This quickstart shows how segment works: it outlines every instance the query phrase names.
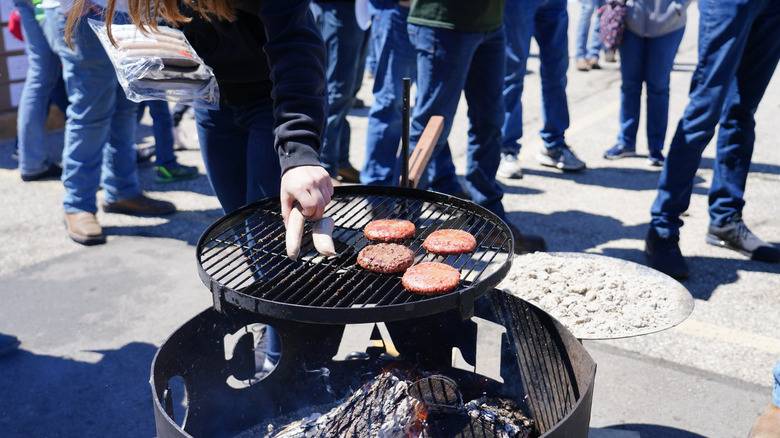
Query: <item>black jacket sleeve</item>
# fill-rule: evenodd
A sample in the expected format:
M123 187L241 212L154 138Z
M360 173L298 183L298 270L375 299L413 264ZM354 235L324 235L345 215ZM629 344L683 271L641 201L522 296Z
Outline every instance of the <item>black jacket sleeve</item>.
M258 14L265 28L267 42L264 47L270 68L270 74L273 85L271 94L274 102L275 132L275 147L279 156L282 172L290 168L302 165L320 165L319 151L327 115L327 105L324 42L309 10L309 0L260 0Z

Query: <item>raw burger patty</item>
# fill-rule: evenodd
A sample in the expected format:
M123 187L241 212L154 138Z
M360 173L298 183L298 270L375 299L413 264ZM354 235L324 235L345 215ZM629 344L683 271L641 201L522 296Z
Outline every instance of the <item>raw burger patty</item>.
M447 255L469 253L474 251L476 247L476 240L473 235L465 231L453 229L442 229L431 233L424 241L422 246L428 251L437 254L442 254Z
M364 229L364 234L366 238L373 241L394 242L402 241L414 235L415 230L415 226L411 221L400 219L380 219L369 222Z
M402 284L409 291L418 293L431 295L440 294L453 290L458 284L460 280L460 274L458 270L448 265L437 262L424 262L407 269L402 278Z
M391 243L379 243L381 244L371 245L364 248L359 252L357 260L359 265L365 269L384 274L395 273L404 271L412 265L414 261L414 252L410 249L402 245Z

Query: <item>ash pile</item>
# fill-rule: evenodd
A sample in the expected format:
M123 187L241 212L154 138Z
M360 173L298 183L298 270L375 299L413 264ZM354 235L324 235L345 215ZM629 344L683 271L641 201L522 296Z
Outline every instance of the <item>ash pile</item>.
M458 384L447 376L435 374L411 376L408 371L397 368L380 373L355 392L352 396L323 413L310 409L305 412L295 412L270 421L265 421L236 438L320 438L333 437L398 438L452 438L483 437L506 438L536 438L540 435L534 421L522 413L522 409L511 400L505 398L482 396L464 403L462 394Z

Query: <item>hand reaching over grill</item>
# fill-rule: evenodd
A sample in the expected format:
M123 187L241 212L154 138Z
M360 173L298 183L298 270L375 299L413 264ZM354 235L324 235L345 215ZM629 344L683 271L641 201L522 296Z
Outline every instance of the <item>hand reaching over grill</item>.
M287 170L282 176L280 192L280 198L282 214L286 229L286 250L289 258L296 260L299 254L302 240L306 217L308 217L315 222L313 239L316 249L323 255L335 255L331 234L333 229L332 219L321 222L325 208L330 201L333 194L333 186L329 174L320 166L299 166Z
M333 193L333 185L329 175L321 166L299 166L287 170L281 177L280 199L283 219L287 223L295 201L299 204L303 215L315 221L322 217L326 206L331 200Z

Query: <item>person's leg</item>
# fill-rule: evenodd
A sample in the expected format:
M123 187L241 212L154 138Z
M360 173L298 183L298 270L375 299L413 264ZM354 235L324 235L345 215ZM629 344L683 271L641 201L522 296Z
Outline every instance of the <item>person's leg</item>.
M360 179L363 185L397 185L400 174L400 165L397 157L403 128L402 112L403 104L403 78L410 78L413 82L416 77L416 53L408 38L406 19L409 9L398 6L390 9L383 9L371 27L373 34L375 61L374 101L368 115L367 128L366 153Z
M153 100L144 102L148 107L150 115L152 119L152 129L155 142L155 150L156 154L155 163L158 166L171 166L176 164L176 157L174 153L173 120L168 105L167 101Z
M663 151L668 123L670 83L670 74L674 65L674 60L684 33L684 27L669 34L655 38L646 38L646 45L647 50L644 65L647 100L647 132L648 148L651 153Z
M109 138L103 149L103 160L101 172L101 180L104 193L104 203L114 203L133 199L140 195L141 191L138 178L138 169L136 158L135 140L136 136L138 107L136 103L127 99L123 89L118 84L115 88L115 109L110 120Z
M596 12L593 18L593 24L589 38L585 57L588 60L594 60L598 61L600 52L603 48L600 38L600 30L601 26L600 17L598 10L605 4L605 0L595 0L596 3L594 7Z
M700 17L697 67L692 77L688 103L674 135L658 183L657 195L651 207L651 221L646 240L646 253L650 266L673 277L682 279L689 277L689 269L679 247L679 231L683 223L680 217L688 208L693 188L693 183L704 149L712 138L747 42L750 29L764 2L755 2L699 0Z
M511 1L506 4L504 17L506 41L505 69L503 95L505 114L503 119L502 134L503 139L501 147L503 153L517 155L520 149L519 141L523 135L523 125L522 96L528 56L529 58L531 40L534 34L534 15L538 6L539 2L523 2Z
M452 123L466 79L467 72L473 55L483 35L409 24L407 29L412 43L417 53L417 81L418 88L416 102L413 111L410 129L410 150L414 149L426 125L432 116L437 115L444 117L443 130L435 147L428 167L422 176L418 188L427 189L431 181L441 177L443 167L450 167L454 170L450 158L449 163L439 161L439 155L447 146L447 138L452 127Z
M539 46L540 65L540 74L542 90L542 104L543 126L540 132L545 148L552 151L566 146L564 134L570 123L567 97L566 93L568 61L568 14L565 0L549 0L539 8L535 16L535 29L534 36Z
M718 134L713 180L709 192L709 211L711 225L722 226L740 217L744 206L744 193L755 141L755 123L754 114L775 71L780 57L780 2L774 2L774 7L764 9L756 18L751 29L728 99L725 104Z
M590 33L592 17L596 9L596 4L597 0L581 0L581 7L576 32L575 55L575 60L585 60L587 55L588 38Z
M780 362L778 362L774 368L773 372L774 378L774 382L772 400L773 404L780 409Z
M502 135L501 133L503 109L501 102L504 68L500 68L506 58L504 27L492 32L486 33L484 40L476 49L469 70L464 89L465 97L468 105L469 131L469 141L467 147L467 163L465 177L466 187L473 201L504 219L505 215L502 199L504 191L495 179L500 160Z
M61 160L61 151L48 152L45 143L45 128L53 91L62 77L59 57L51 49L41 27L35 17L35 13L31 2L16 2L20 14L28 64L28 68L17 111L17 127L19 150L19 170L23 179L28 180L45 174L51 169L61 174L61 169L55 164ZM48 176L60 176L52 173Z
M116 90L118 86L113 68L96 36L88 26L86 19L79 21L76 32L84 37L73 39L74 49L69 48L64 39L65 17L59 8L46 9L46 31L53 48L59 55L62 61L64 78L71 101L66 114L63 157L63 182L66 192L63 201L65 213L89 212L94 214L97 210L96 194L99 187L104 144L108 141L111 117L115 108Z
M67 110L67 107L69 104L68 96L64 81L62 77L62 73L61 68L58 68L57 79L54 88L51 93L50 98L52 102L58 107L63 114L65 114ZM56 60L59 67L59 57L57 57Z
M225 213L232 212L246 204L248 181L246 158L247 154L249 130L237 125L231 106L221 105L219 110L212 110L196 107L194 109L198 138L205 168L211 186Z
M345 123L347 114L352 107L356 83L362 76L362 70L359 75L357 69L362 63L359 57L364 56L364 46L365 32L359 28L355 20L354 3L332 2L318 4L323 9L321 30L327 49L327 62L328 114L326 130L320 154L323 166L333 178L337 178L339 168L344 156L343 148L348 151L349 145L342 144L343 130L348 128Z
M661 238L679 235L679 229L683 223L679 216L688 209L695 175L704 149L712 138L731 84L734 78L748 38L749 30L760 9L758 2L699 0L700 16L697 68L692 77L688 103L678 124L663 169L659 178L657 196L651 208L651 226Z
M630 31L626 31L623 42L619 48L621 59L620 67L621 75L621 94L619 119L620 129L616 142L627 151L636 151L636 141L641 111L641 99L643 84L645 77L646 63L652 63L657 61L649 57L647 39Z

